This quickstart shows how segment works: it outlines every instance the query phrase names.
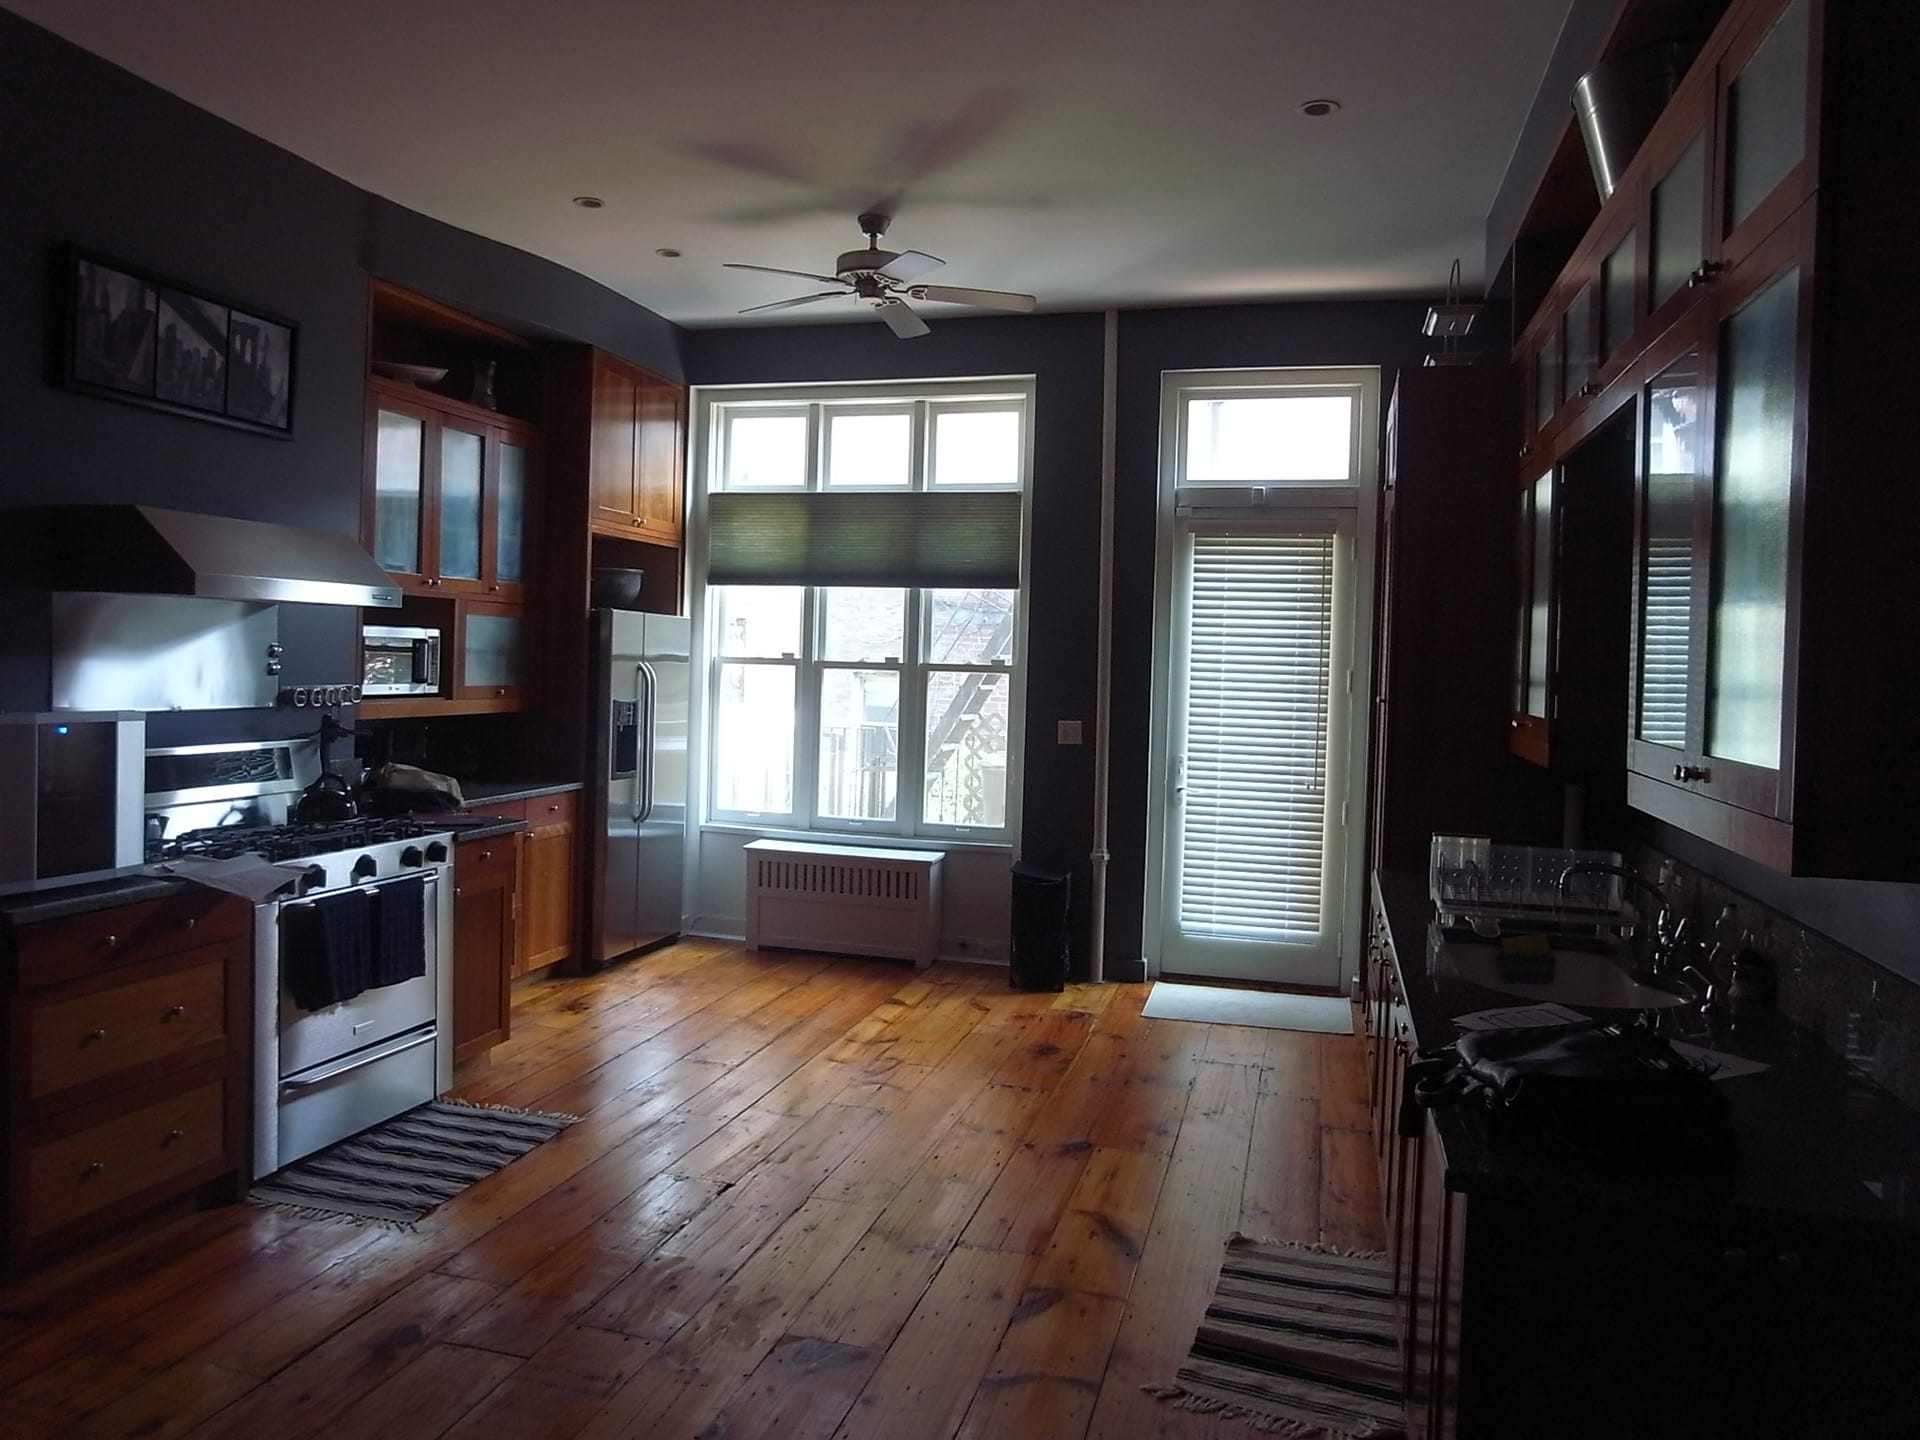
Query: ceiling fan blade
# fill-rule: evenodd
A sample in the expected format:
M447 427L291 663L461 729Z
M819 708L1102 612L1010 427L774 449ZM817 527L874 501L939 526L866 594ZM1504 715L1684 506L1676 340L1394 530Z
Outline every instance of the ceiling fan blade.
M844 297L848 292L836 290L747 307L739 311L740 314L778 310L809 304L822 299Z
M912 338L930 333L930 328L905 302L895 298L888 298L877 303L875 307L880 316L898 338Z
M895 281L904 283L941 267L945 262L937 257L914 250L907 250L898 254L878 270L879 274Z
M1038 301L1033 295L999 291L945 286L912 286L908 292L913 299L972 305L1006 311L1025 313L1033 311Z
M803 278L822 283L842 283L837 276L823 275L807 272L734 262L723 262L723 268L736 268Z

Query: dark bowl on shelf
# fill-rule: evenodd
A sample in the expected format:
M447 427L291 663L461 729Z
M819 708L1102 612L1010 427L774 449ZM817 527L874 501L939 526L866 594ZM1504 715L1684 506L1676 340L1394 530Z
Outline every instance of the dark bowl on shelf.
M591 576L591 604L596 607L634 609L639 607L644 573L640 568L594 567Z

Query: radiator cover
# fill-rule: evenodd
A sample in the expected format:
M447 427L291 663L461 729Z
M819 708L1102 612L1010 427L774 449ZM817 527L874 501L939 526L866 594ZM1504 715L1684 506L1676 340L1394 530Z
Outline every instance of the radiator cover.
M936 959L941 915L941 870L945 852L763 840L743 846L746 862L746 943L753 948L791 948L847 954L906 958L925 969Z

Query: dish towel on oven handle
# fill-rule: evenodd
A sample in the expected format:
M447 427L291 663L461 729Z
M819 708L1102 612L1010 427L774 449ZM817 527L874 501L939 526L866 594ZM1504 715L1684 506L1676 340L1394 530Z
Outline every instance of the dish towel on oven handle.
M357 889L285 906L281 915L282 961L287 989L295 1006L313 1012L343 1002L369 987L375 952L371 896Z
M425 877L411 877L382 884L373 899L373 947L368 988L399 984L426 974L425 924L427 883Z

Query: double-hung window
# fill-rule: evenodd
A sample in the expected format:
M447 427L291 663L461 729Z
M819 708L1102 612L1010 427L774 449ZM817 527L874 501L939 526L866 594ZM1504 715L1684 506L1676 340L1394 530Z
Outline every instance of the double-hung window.
M702 391L698 401L696 451L705 553L695 588L708 656L706 814L709 820L770 828L1010 840L1018 791L1022 522L1029 465L1030 379L929 384Z

